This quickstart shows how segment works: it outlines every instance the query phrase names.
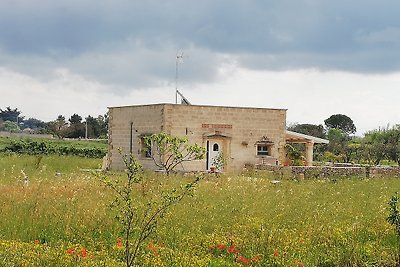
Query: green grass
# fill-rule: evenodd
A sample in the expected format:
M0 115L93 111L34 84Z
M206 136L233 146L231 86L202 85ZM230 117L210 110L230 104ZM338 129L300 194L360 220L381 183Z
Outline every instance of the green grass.
M241 174L211 175L201 181L194 197L188 197L171 209L155 235L150 240L157 249L159 256L155 257L151 251L146 251L145 260L148 266L242 266L241 261L226 249L233 245L239 250L238 254L250 261L258 256L259 260L250 266L393 266L396 254L396 237L393 228L386 222L388 200L393 193L400 190L400 180L395 178L375 179L338 179L334 182L327 180L284 181L275 185L270 182L274 178L269 172L253 172ZM0 265L9 266L108 266L122 266L122 253L115 245L120 231L109 204L114 198L110 190L104 187L95 176L79 169L99 168L101 160L74 157L46 156L39 161L37 156L2 156L0 158L0 235ZM174 176L170 177L147 174L149 181L147 185L157 195L160 188L175 186L189 181L191 177ZM94 260L78 256L83 247ZM24 187L22 170L29 179L29 185ZM123 179L123 173L109 174L114 179ZM226 246L224 250L209 248L218 244ZM75 251L72 257L66 252L72 247ZM33 240L40 240L36 245Z

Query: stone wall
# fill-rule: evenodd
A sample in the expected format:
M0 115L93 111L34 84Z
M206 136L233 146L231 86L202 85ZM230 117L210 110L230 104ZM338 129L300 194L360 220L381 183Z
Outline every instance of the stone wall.
M160 104L152 105L110 108L109 155L110 168L119 170L122 166L121 158L118 158L116 149L120 147L129 152L129 130L131 121L135 129L135 135L133 139L134 153L145 166L154 169L154 165L142 156L140 140L138 136L148 133L156 133L162 131L175 136L188 138L190 144L196 143L206 148L207 141L219 140L223 145L223 154L226 158L227 165L226 170L241 170L246 163L255 164L261 163L280 164L284 161L285 153L284 149L286 134L286 110L282 109L248 108L207 106L189 105ZM256 142L262 140L263 138L273 143L270 156L257 156ZM206 169L206 160L183 164L180 168L189 171Z
M10 137L27 138L37 138L52 139L53 137L53 135L47 134L37 134L21 132L12 132L0 131L0 137Z
M375 166L377 167L360 166L352 167L351 166L345 167L314 166L288 166L284 167L280 166L262 165L255 165L256 169L262 170L266 170L274 172L278 177L293 178L316 179L321 178L344 177L380 178L381 177L400 177L400 167L396 166L390 167Z
M121 107L117 107L109 108L109 148L107 158L108 156L108 167L112 169L123 169L124 167L120 154L118 150L121 149L123 153L128 153L132 150L132 154L141 161L145 168L153 169L154 165L152 160L144 157L144 153L142 147L142 136L148 134L159 132L163 130L164 105L158 105L135 106ZM131 135L131 124L132 126L132 139L130 142ZM129 147L132 142L132 148Z
M187 105L166 105L165 110L165 128L171 135L178 136L184 136L188 138L190 143L196 143L206 147L207 141L220 140L224 148L223 152L227 164L224 170L239 170L243 168L246 163L258 164L262 161L272 163L284 161L284 151L286 119L286 110L278 109L252 108L224 107ZM274 144L271 148L271 156L262 157L257 155L257 148L255 144L263 138L266 138ZM186 163L186 169L195 170L204 170L206 162L197 162Z

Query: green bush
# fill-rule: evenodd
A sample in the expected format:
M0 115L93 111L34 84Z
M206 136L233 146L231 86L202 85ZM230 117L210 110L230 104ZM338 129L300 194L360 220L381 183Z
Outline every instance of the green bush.
M53 142L46 140L42 140L20 139L16 139L10 141L4 148L0 149L0 152L24 154L35 155L48 155L52 154L63 155L74 155L83 157L94 158L100 158L104 157L107 151L106 146L91 146L88 144L84 146L77 146L71 142L66 142L62 143L58 142Z

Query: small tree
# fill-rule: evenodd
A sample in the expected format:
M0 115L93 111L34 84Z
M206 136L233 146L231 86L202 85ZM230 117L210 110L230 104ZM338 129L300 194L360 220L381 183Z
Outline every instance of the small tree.
M142 165L131 155L122 155L126 170L126 174L127 178L122 181L113 181L104 174L97 174L105 184L108 187L114 191L116 195L116 199L113 203L118 213L117 218L120 223L124 240L124 259L126 267L137 266L141 266L145 248L145 243L147 239L156 233L156 229L159 221L166 213L171 206L179 202L187 195L192 195L196 187L202 176L196 176L193 181L178 188L174 188L166 192L159 194L152 194L153 190L146 190L142 188L146 177L143 173Z
M398 205L399 201L399 197L397 191L391 198L389 202L388 201L389 208L388 206L389 215L387 218L387 220L391 225L395 227L396 236L397 240L397 253L396 257L397 265L395 266L400 266L400 211Z
M19 126L16 122L10 121L5 121L4 124L4 129L7 131L12 132L16 132L20 131L20 127Z
M188 140L187 138L175 137L163 132L159 133L144 137L145 146L146 151L150 154L155 164L168 175L179 165L185 162L204 159L206 151L204 148L196 144L192 145L187 144Z

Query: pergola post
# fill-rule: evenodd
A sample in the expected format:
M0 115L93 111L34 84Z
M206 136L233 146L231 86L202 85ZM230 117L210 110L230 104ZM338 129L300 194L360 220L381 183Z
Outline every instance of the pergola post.
M314 142L310 141L312 142L306 142L306 166L312 166L313 164L313 150Z

